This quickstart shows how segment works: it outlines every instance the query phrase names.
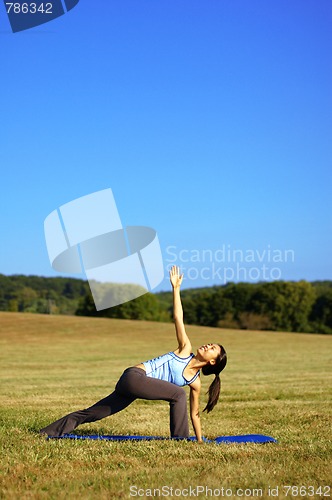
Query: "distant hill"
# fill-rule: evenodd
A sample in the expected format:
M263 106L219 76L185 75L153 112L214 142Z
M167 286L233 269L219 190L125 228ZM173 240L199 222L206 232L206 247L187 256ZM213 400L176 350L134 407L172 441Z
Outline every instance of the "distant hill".
M225 285L181 290L185 323L205 326L262 330L275 330L332 334L332 281L319 281L309 282L302 280L297 282L289 281L282 281L251 283L229 283ZM58 277L43 277L31 275L15 275L7 276L0 273L0 311L23 312L91 316L160 321L172 321L172 292L148 293L121 305L97 312L87 282L81 279Z

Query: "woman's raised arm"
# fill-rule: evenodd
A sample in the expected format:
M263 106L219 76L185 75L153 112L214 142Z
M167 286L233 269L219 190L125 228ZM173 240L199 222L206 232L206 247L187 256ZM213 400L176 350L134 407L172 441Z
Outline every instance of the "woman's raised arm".
M180 294L180 288L183 278L183 274L180 275L180 271L177 266L173 266L170 271L170 279L173 290L173 317L175 325L176 332L178 344L178 348L174 352L182 357L190 356L191 352L191 344L186 332L183 320L183 311Z

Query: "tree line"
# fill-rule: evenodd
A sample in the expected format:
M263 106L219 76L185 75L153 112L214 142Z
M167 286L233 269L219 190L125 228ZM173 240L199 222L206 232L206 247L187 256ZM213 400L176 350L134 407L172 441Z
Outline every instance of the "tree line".
M302 282L282 281L251 283L230 283L220 286L181 290L185 323L206 326L230 328L317 333L332 334L332 281ZM5 311L92 316L159 321L172 321L172 292L148 293L121 305L97 312L93 300L88 283L80 279L57 277L52 278L35 276L16 275L8 276L0 274L0 310Z

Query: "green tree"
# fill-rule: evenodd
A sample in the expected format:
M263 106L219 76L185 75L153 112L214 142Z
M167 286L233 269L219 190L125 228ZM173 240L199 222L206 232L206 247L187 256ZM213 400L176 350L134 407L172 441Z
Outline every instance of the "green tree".
M30 287L25 286L17 291L17 298L19 306L19 311L34 312L35 312L34 308L34 304L38 297L38 293L33 289Z
M294 331L298 332L303 331L308 331L309 327L309 316L315 297L315 293L311 284L305 281L295 282L291 282L277 281L279 282L264 283L255 293L252 298L251 304L251 308L253 312L269 317L271 321L271 328L277 330Z
M92 295L88 294L79 301L79 305L76 311L77 315L95 316L113 318L147 320L158 321L168 319L168 316L160 305L156 296L150 293L146 293L135 299L130 300L116 306L99 311L96 310L95 304Z
M310 320L312 323L314 330L320 333L332 333L332 290L330 289L324 293L326 294L319 295L316 299L313 305L310 315Z

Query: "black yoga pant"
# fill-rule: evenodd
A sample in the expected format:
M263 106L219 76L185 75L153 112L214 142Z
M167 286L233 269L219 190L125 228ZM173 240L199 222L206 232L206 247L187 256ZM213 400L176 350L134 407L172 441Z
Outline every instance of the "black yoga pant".
M42 429L39 433L46 433L48 436L55 437L70 433L79 425L99 420L121 411L131 404L137 398L149 400L162 400L170 402L170 431L171 437L188 437L189 433L187 411L187 402L186 393L183 388L169 382L148 377L142 368L132 367L125 370L116 385L114 392L89 408L71 413Z

